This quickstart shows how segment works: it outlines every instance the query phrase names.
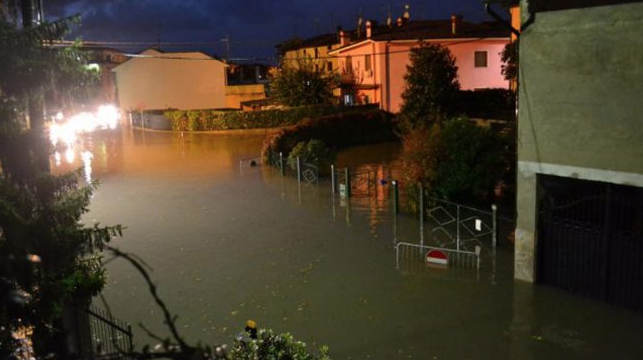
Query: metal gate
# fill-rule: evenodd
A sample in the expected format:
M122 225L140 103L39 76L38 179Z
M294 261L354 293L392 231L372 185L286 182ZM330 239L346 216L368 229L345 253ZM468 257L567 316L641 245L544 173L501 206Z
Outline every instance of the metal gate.
M559 287L586 296L605 300L612 303L636 309L643 310L643 188L640 188L549 176L539 176L540 194L538 249L538 282Z

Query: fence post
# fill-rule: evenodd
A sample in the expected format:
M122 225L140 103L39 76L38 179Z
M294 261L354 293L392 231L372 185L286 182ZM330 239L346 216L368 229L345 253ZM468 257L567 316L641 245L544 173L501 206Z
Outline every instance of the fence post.
M330 165L331 171L331 186L332 194L335 194L336 188L335 178L335 174L334 165L332 164Z
M459 252L460 248L460 205L456 205L457 209L456 220L456 247Z
M285 175L285 169L284 165L283 152L279 152L279 163L280 171L282 176Z
M350 198L351 196L351 186L350 171L348 167L346 167L345 170L345 174L346 198Z
M418 183L418 193L419 199L418 197L419 210L420 232L420 238L422 245L424 242L424 200L423 187L422 183Z
M393 212L394 216L397 216L399 211L399 196L398 183L396 180L392 180L391 182L393 189Z
M301 180L301 160L299 156L298 155L296 159L297 173L297 179L299 183Z
M496 248L497 244L497 206L493 203L491 207L492 209L492 245L494 249Z

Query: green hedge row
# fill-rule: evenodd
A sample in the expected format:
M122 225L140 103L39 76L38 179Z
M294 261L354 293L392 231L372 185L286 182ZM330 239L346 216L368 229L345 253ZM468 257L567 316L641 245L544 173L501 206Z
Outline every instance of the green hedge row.
M376 109L371 109L363 111L339 114L305 120L296 125L283 129L278 133L265 139L262 151L263 158L267 159L270 153L283 153L285 158L299 142L306 142L312 139L317 139L322 141L330 147L337 149L353 146L388 141L394 141L398 139L396 133L396 124L392 114Z
M349 113L358 111L365 111L363 107L310 106L309 106L293 108L256 111L247 112L243 111L201 110L169 110L164 113L171 123L172 130L177 131L202 131L271 128L293 125L305 118L312 118L340 113Z

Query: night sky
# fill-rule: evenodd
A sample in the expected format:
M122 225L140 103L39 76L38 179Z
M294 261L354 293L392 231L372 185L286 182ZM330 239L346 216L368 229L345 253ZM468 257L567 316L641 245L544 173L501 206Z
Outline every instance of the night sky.
M340 24L346 29L354 29L359 11L365 19L372 19L385 22L389 5L394 19L402 15L405 3L411 4L411 19L449 18L452 13L463 13L466 19L478 21L491 20L484 12L482 0L376 0L370 1L356 0L135 0L43 0L45 16L49 19L80 13L82 17L82 24L68 39L80 36L84 41L102 41L107 46L133 53L160 41L162 50L200 50L212 55L226 56L226 45L222 40L228 33L230 40L230 57L267 62L274 61L276 44L295 35L304 38L333 31ZM139 44L123 44L118 42L135 42Z

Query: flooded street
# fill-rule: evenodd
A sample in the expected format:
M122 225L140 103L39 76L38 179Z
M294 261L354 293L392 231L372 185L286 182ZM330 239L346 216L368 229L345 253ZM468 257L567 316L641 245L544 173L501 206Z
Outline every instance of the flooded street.
M378 196L353 198L348 203L332 196L329 184L303 185L269 167L239 166L239 160L260 155L263 135L182 134L143 132L126 128L87 135L73 154L58 154L56 172L83 167L87 178L101 180L84 221L126 226L124 237L113 241L120 249L140 256L153 269L151 274L171 311L179 315L177 323L185 338L194 344L199 340L206 344L230 343L248 319L255 319L259 326L290 333L314 347L327 343L333 359L639 359L643 354L643 315L545 287L513 282L513 248L503 241L494 258L489 249L484 249L480 270L426 268L423 263L397 265L394 241L419 242L419 226L414 218L401 216L394 223L387 192L378 187ZM139 322L161 336L168 336L160 313L140 275L122 259L108 263L108 284L104 294L114 315L132 324L137 347L152 341L138 326ZM339 167L394 161L399 150L394 143L350 149L339 154Z

